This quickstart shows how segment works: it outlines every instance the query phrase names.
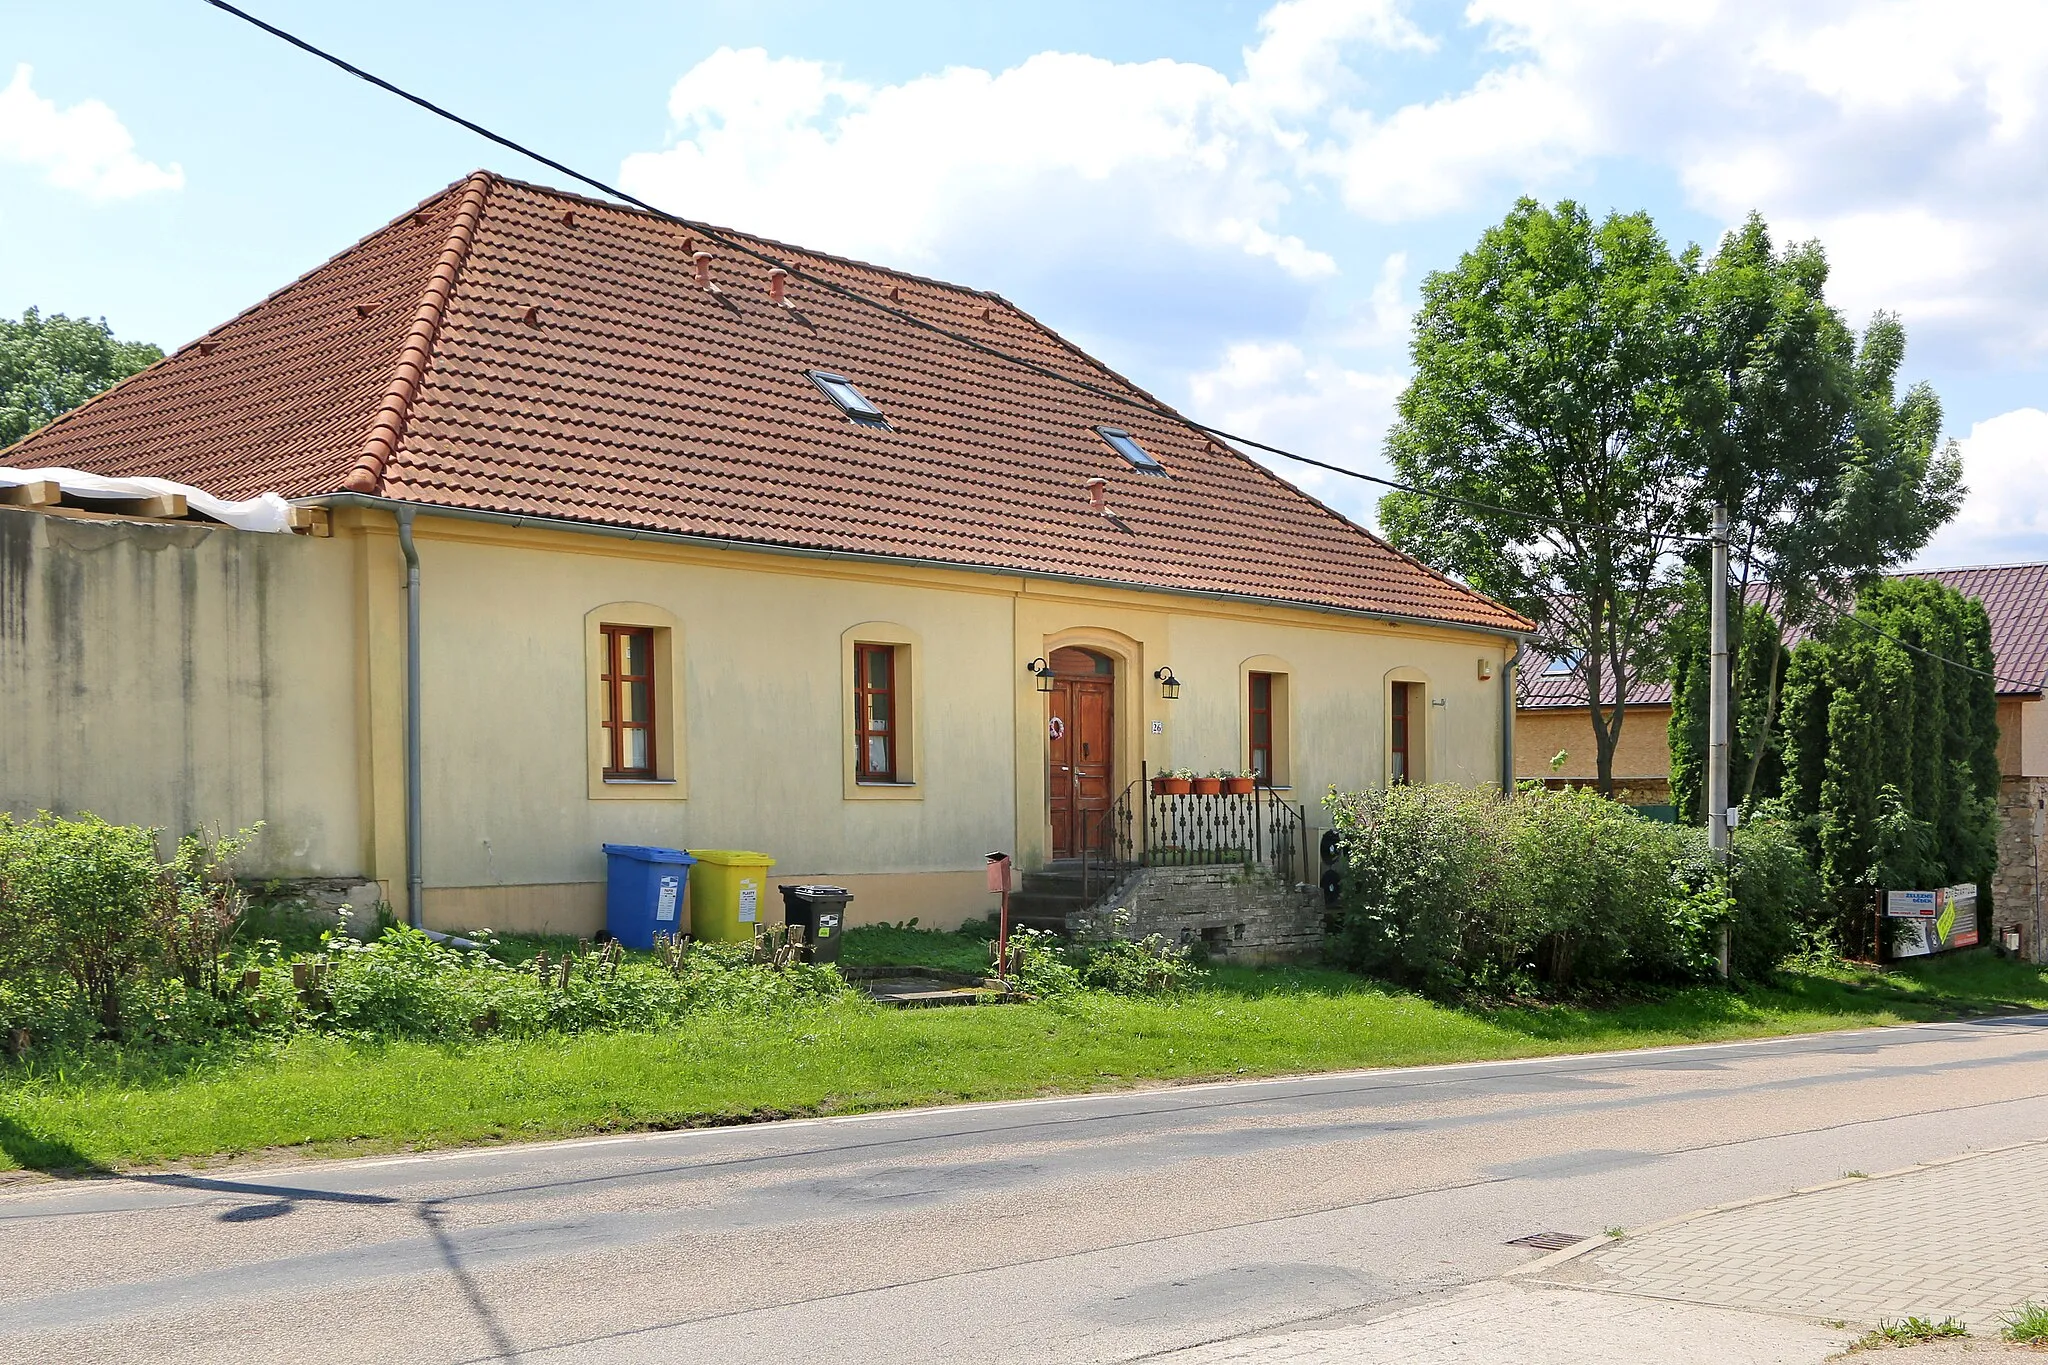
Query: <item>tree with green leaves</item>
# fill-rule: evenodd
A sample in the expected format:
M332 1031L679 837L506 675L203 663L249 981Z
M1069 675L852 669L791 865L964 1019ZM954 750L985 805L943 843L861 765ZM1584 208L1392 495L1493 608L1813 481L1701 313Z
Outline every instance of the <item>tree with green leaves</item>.
M31 307L16 321L0 318L0 448L4 448L123 379L162 358L163 352L152 344L117 340L105 322L53 314L46 318Z
M1400 478L1434 496L1394 491L1380 502L1381 521L1395 545L1520 610L1537 622L1537 641L1553 658L1571 659L1588 696L1600 790L1612 793L1614 756L1633 682L1656 667L1650 645L1661 629L1678 580L1677 554L1700 505L1701 458L1692 423L1700 365L1691 319L1692 271L1670 252L1646 213L1614 214L1599 222L1570 200L1549 208L1525 197L1454 266L1427 277L1411 343L1416 375L1402 396L1387 450Z
M1729 507L1732 531L1732 603L1759 606L1778 623L1812 630L1885 572L1910 559L1961 505L1960 463L1953 446L1939 448L1942 404L1925 382L1897 393L1906 337L1896 316L1876 314L1860 342L1824 296L1829 266L1817 241L1776 247L1762 218L1755 214L1727 235L1694 281L1695 309L1707 381L1694 415L1706 465L1703 492ZM1784 635L1777 629L1731 630L1731 707L1745 730L1742 758L1731 758L1730 799L1735 805L1769 786L1758 773L1773 751ZM1704 765L1705 727L1682 729L1673 711L1674 772ZM1697 549L1693 556L1704 571L1707 555ZM1745 661L1745 649L1765 656Z

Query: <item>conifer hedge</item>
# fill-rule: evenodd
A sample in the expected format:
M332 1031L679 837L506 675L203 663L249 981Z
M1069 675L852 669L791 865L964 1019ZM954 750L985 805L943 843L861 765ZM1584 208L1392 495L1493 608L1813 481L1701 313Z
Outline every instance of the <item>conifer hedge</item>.
M1980 921L1989 922L2000 776L1995 688L1987 617L1980 603L1930 579L1885 579L1860 593L1855 611L1793 650L1785 681L1781 746L1784 801L1800 823L1846 946L1874 947L1873 893L1883 890L1977 883Z

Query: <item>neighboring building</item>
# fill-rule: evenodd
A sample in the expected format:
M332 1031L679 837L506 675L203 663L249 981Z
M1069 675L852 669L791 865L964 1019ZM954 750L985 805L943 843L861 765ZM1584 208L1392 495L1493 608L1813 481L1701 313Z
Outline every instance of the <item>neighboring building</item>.
M2000 860L1993 884L1996 922L2023 924L2035 959L2048 962L2048 907L2044 907L2041 870L2048 819L2048 631L2048 562L1933 570L1903 577L1928 577L1982 602L1988 615L1996 669L2002 774ZM1590 783L1595 777L1593 737L1583 683L1572 669L1532 649L1517 670L1520 679L1516 727L1517 777L1544 780L1554 785ZM1667 807L1671 800L1667 736L1671 699L1669 683L1639 683L1631 689L1613 771L1626 801ZM1560 751L1568 756L1554 771L1549 763Z
M1503 781L1506 659L1526 620L1410 559L1183 420L997 296L749 238L728 238L902 313L895 318L660 217L479 173L447 189L263 302L3 453L0 502L0 535L0 808L82 810L172 830L266 822L255 872L369 890L405 910L409 812L430 925L586 931L600 922L604 842L759 849L778 858L777 880L829 878L855 891L854 918L953 923L988 910L982 854L1001 848L1030 868L1081 852L1143 768L1260 769L1314 815L1323 792L1389 780ZM259 534L193 520L168 500L111 516L70 471L168 478L228 499L282 494L308 535ZM419 574L419 804L408 804L406 523L414 526Z

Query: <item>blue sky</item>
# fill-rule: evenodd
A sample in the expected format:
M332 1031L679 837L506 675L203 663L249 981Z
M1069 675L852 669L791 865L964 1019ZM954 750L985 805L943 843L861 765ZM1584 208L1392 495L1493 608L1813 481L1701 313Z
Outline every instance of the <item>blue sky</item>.
M1832 295L1859 326L1877 306L1902 312L1913 340L1908 372L1937 384L1973 495L1923 563L2048 557L2048 273L2037 239L2048 203L2048 27L2033 4L1734 0L1474 0L1465 6L1366 0L846 5L777 0L551 5L247 0L257 13L678 212L999 290L1155 391L1208 419L1364 469L1380 469L1379 444L1405 373L1405 334L1422 275L1448 264L1522 192L1653 213L1669 238L1707 243L1754 206L1784 235L1820 237L1836 266ZM547 182L559 179L300 55L194 0L105 0L89 5L0 1L0 306L105 316L119 333L173 346L232 314L477 165ZM1320 495L1369 520L1373 493L1362 484L1289 472Z

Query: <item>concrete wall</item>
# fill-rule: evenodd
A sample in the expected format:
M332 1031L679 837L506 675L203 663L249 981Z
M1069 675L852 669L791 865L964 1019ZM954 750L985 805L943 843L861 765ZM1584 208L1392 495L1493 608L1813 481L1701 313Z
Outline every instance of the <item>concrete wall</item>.
M365 862L356 785L355 594L349 550L335 540L238 532L210 525L67 516L0 507L0 808L24 817L42 808L158 827L171 839L202 824L228 830L264 821L265 830L247 865L266 876L354 876Z
M1081 937L1161 937L1173 945L1201 944L1213 957L1240 964L1316 960L1324 948L1325 907L1319 889L1309 885L1291 886L1282 883L1267 866L1253 864L1146 867L1138 870L1098 909L1070 916L1069 931Z

